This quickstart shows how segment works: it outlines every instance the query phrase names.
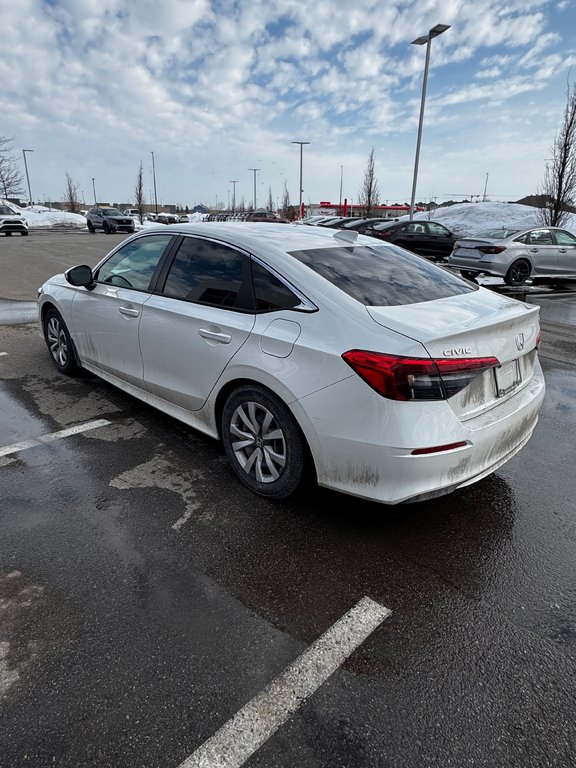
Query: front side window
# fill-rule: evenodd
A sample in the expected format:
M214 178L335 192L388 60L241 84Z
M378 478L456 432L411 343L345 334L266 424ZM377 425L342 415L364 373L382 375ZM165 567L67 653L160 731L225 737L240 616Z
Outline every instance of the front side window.
M97 282L109 284L119 287L132 288L136 290L146 291L162 256L173 236L161 234L139 238L128 243L115 252L97 271L94 277Z
M576 237L570 233L566 231L561 230L557 230L554 234L558 245L576 246Z
M239 308L242 283L244 258L241 252L219 243L186 236L181 244L168 273L163 292L165 296L216 306Z
M321 248L290 252L292 256L366 306L392 306L423 302L476 291L479 286L473 286L448 270L393 245L369 246L359 245Z

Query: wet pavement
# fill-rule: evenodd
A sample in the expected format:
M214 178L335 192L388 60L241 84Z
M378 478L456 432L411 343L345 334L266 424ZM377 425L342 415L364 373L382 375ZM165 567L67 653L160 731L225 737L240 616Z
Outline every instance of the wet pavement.
M548 387L539 423L527 446L495 474L447 497L421 504L385 507L317 489L297 500L272 505L237 484L219 445L89 375L69 379L55 372L38 331L34 301L0 303L0 562L0 766L8 768L85 768L177 768L365 596L392 611L271 736L243 762L206 765L245 765L249 768L420 768L428 767L571 768L576 764L576 630L574 433L576 429L576 296L530 295L541 306L544 338L540 353ZM37 438L96 423L85 431L39 443ZM235 740L242 743L255 726L252 721ZM37 440L22 450L9 450L13 444Z

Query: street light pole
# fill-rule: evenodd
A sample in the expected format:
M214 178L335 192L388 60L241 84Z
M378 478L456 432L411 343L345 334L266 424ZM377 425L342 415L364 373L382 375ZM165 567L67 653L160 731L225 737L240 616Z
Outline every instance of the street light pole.
M307 145L311 143L307 141L292 141L291 143L300 145L300 168L299 191L299 211L298 218L301 219L303 218L302 213L302 194L303 192L302 183L303 153L303 145Z
M254 177L254 186L253 207L254 212L256 209L256 172L260 170L259 168L251 168L248 170L253 171Z
M342 194L343 174L343 165L340 165L341 172L340 177L340 183L339 204L339 210L341 216L342 214L342 209L341 211L342 205Z
M486 173L485 185L484 187L483 198L483 202L487 201L486 200L487 185L488 181L489 173Z
M237 180L231 180L228 182L233 184L233 193L232 212L235 213L236 192L236 186Z
M429 30L428 34L413 40L411 44L420 45L426 44L426 54L422 88L418 133L415 159L413 180L409 218L412 222L414 212L415 202L418 167L420 151L425 103L430 54L431 40L449 29L450 25L437 24Z
M151 153L152 157L153 173L153 179L154 193L155 209L155 213L158 214L157 191L156 187L155 164L154 152L152 150Z
M32 207L32 200L31 189L28 170L26 158L26 153L35 151L30 149L22 149L26 175L29 195L29 206Z
M94 204L96 207L97 203L96 193L95 186L95 179L93 176L92 181L93 190L94 198Z

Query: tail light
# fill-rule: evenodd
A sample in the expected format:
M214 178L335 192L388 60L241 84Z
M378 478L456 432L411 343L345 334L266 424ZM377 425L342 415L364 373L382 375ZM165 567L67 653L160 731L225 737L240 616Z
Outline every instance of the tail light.
M485 254L497 254L501 253L506 250L506 246L489 245L491 246L482 246L478 247L479 251Z
M500 364L496 357L486 357L451 359L417 358L389 355L361 350L351 350L341 355L344 360L371 388L384 397L399 401L448 399L469 385L479 374Z

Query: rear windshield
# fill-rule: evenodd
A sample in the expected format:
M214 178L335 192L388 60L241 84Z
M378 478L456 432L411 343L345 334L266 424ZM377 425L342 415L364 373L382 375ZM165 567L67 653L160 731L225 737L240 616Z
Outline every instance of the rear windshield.
M296 251L292 251L291 255L361 303L368 306L394 306L429 301L477 291L479 286L474 286L442 267L435 265L421 257L388 244L380 246L354 245Z
M502 239L513 235L522 230L514 229L498 228L500 229L489 229L478 232L473 233L472 238L479 238Z

